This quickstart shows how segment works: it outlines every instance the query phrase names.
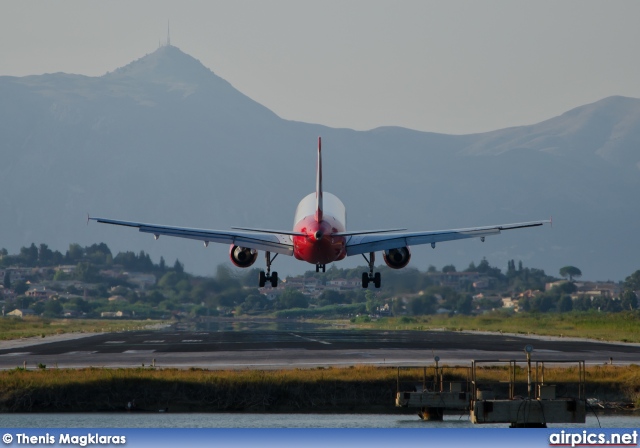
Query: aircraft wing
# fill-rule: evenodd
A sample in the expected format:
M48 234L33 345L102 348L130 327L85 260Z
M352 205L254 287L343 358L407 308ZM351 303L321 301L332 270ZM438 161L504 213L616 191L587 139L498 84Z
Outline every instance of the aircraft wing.
M475 238L489 236L498 234L503 230L507 230L539 226L552 221L546 220L538 221L471 228L418 232L405 232L378 234L368 234L354 235L349 237L346 244L346 250L348 256L366 253L393 249L408 246L413 246L425 244L434 244L439 242L470 238Z
M203 241L205 245L210 242L226 244L234 244L242 247L271 252L290 256L293 255L293 247L291 235L283 233L281 234L252 231L225 231L189 228L123 221L102 218L90 217L87 219L102 223L138 228L140 232L153 234L156 239L161 235L191 239Z

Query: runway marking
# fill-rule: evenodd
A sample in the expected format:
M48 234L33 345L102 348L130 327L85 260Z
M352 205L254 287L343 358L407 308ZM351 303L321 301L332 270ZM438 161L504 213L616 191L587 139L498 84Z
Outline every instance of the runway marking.
M143 341L143 343L163 343L166 341L162 340L147 340Z
M331 343L329 342L319 340L303 337L303 336L292 333L288 333L291 335L308 341L315 342L316 342L327 345L331 345Z
M13 356L26 355L30 355L33 353L31 352L12 352L14 353L9 353L1 355L0 356Z
M64 354L71 355L87 355L97 353L97 351L71 351Z
M121 353L131 354L152 353L156 351L154 350L127 350Z
M125 343L125 341L105 341L104 344L116 344Z
M192 339L186 339L181 341L181 342L186 343L192 343L203 342L203 340L196 339L190 340Z

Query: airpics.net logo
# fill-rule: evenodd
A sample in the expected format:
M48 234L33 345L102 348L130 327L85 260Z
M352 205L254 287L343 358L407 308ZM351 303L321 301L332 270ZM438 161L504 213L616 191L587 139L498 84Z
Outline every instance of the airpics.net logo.
M554 433L549 436L549 446L569 446L573 447L582 446L637 446L637 439L638 435L636 430L626 433L596 433L585 430L579 433L567 432L563 430L559 433Z

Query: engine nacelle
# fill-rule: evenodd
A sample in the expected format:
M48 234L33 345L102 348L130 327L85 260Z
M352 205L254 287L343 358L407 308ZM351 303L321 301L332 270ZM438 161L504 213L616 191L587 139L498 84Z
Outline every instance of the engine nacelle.
M245 248L235 245L231 245L229 255L232 263L236 266L241 268L245 268L249 267L254 264L258 257L258 253L255 249Z
M411 258L409 247L402 247L400 248L385 250L383 253L383 258L388 267L395 269L400 269L406 267L409 262Z

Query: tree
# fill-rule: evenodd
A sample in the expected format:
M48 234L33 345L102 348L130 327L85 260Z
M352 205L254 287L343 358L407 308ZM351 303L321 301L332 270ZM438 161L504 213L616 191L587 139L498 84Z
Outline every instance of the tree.
M14 293L17 295L21 295L25 293L25 292L29 290L29 285L23 280L16 282L16 283L14 287Z
M576 292L577 292L577 288L575 284L573 283L568 282L553 287L552 292L554 292L560 294L572 294Z
M4 276L3 281L3 285L5 289L10 289L11 287L11 275L9 270L6 270Z
M87 283L95 283L99 281L100 277L98 269L93 265L87 262L79 262L74 272L74 277L78 280Z
M37 263L38 257L38 249L33 242L30 247L22 247L20 250L20 256L25 264L29 266L33 266Z
M557 306L558 299L553 295L549 294L545 294L534 297L531 301L531 310L538 312L545 313L550 311Z
M275 301L275 307L278 309L303 308L308 308L308 300L306 296L300 292L295 290L286 290L282 293L281 293Z
M580 311L587 311L591 309L592 309L592 303L591 298L583 295L583 296L577 298L573 303L573 310Z
M47 266L52 264L53 260L53 252L46 244L42 243L39 247L38 252L38 260L41 266Z
M184 272L184 264L183 264L177 259L176 258L173 269L176 273L181 274Z
M342 303L348 303L344 295L337 291L329 290L325 290L319 295L318 300L318 305L322 307L323 306L327 306Z
M407 304L407 309L410 314L415 315L435 314L437 305L437 299L433 296L424 296L415 297L410 299Z
M637 309L638 305L638 298L636 294L633 290L627 289L621 294L621 305L622 309L627 310L632 310Z
M76 263L82 260L84 256L84 250L79 244L73 243L69 245L69 248L66 254L65 261L71 264Z
M573 310L573 302L570 296L566 295L561 298L559 302L558 301L557 310L560 312L569 312Z
M581 270L576 267L572 266L566 266L561 268L560 267L559 273L563 278L569 277L569 281L573 281L574 277L578 278L582 276Z
M453 272L454 274L456 271L456 270L455 266L450 264L451 265L447 265L442 268L442 272L445 273Z
M217 266L215 279L218 284L223 290L233 288L238 288L242 285L235 273L232 269L228 264L220 264Z
M393 315L396 316L400 315L403 311L403 303L401 299L400 298L396 298L392 300L392 304L391 309Z
M375 293L371 290L370 289L365 292L366 304L366 311L371 314L375 312L377 307L380 305L380 302L376 297Z
M180 280L179 274L174 271L171 271L162 276L158 282L158 287L165 289L170 288L168 289L173 289Z
M640 270L638 270L626 278L624 284L624 288L629 290L636 291L640 290Z
M104 242L99 244L94 244L90 246L85 248L85 256L89 258L93 264L106 265L111 263L113 259L112 254L108 246Z
M63 312L63 307L59 300L50 300L45 303L44 308L44 315L47 317L56 317Z
M247 296L244 302L238 306L237 310L241 313L246 313L250 312L263 311L269 308L271 304L265 296L261 294L252 294Z
M458 313L467 315L471 314L471 313L473 309L472 297L470 295L466 295L459 298L456 304L456 310Z

